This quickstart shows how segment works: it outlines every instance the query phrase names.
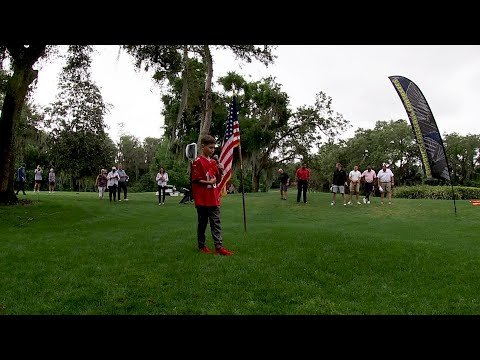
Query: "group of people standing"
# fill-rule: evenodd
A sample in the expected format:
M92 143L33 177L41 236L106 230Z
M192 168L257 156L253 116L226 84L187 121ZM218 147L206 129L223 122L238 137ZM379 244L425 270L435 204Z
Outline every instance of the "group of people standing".
M17 187L16 196L21 190L24 196L25 194L26 196L25 187L27 179L26 173L25 164L22 164L17 170L16 179ZM43 179L43 171L40 165L37 166L34 171L34 192L40 192ZM49 193L54 193L55 189L56 176L53 168L51 168L48 174L48 183Z
M310 178L310 170L306 163L302 163L301 167L296 170L295 177L295 181L297 184L297 204L301 201L303 194L303 202L307 204L307 195L308 185ZM281 200L287 200L288 188L290 184L290 179L288 174L281 168L278 170L279 176Z
M122 201L121 194L123 189L123 201L128 201L127 195L128 191L127 185L129 177L123 168L123 164L118 164L118 169L114 165L109 173L106 169L101 169L96 179L95 185L98 189L98 196L102 200L106 191L108 188L110 202L112 201L117 202L117 193L118 195L118 201ZM164 205L165 201L167 185L169 178L168 174L163 167L160 167L155 179L158 189L158 193L159 205Z
M127 193L127 185L129 177L123 168L122 164L118 164L118 169L114 165L111 170L108 174L106 169L101 169L96 179L96 183L95 185L98 189L98 194L100 199L103 199L106 189L108 189L109 193L109 201L112 202L112 197L114 202L116 202L118 192L118 201L121 202L121 193L123 189L123 200L128 202Z
M394 175L387 165L383 164L382 168L376 173L369 164L364 172L360 172L358 165L355 165L353 170L349 172L348 176L341 163L337 163L333 174L332 183L330 190L333 194L331 205L335 205L337 200L336 197L338 192L342 195L343 205L352 205L353 194L355 195L356 203L360 205L359 197L360 189L360 184L364 182L364 191L363 204L370 204L370 197L374 189L375 185L377 185L381 195L381 204L383 204L385 194L387 194L388 203L391 204L392 191L394 184ZM297 169L295 175L295 181L297 184L297 202L300 202L303 194L303 202L307 204L307 191L310 178L310 170L305 162ZM281 168L279 169L280 195L282 200L287 200L287 194L290 183L289 175ZM348 204L346 201L345 191L347 185L350 191Z
M356 164L353 170L349 172L348 179L346 172L343 168L341 163L337 163L333 176L332 181L331 191L333 194L331 205L335 205L337 192L342 195L343 205L352 205L352 198L355 194L357 204L361 205L359 199L360 183L364 181L364 194L363 203L370 204L370 196L374 190L375 183L377 185L381 195L381 204L384 204L384 195L387 194L388 203L391 204L391 197L394 184L394 176L391 170L384 164L377 174L369 164L363 173L358 170L358 166ZM350 195L348 203L346 202L345 195L345 187L349 185Z

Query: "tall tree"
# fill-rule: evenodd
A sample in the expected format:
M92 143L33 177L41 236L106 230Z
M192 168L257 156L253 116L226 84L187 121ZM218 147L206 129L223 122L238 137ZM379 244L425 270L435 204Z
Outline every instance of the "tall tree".
M209 133L212 121L212 90L213 68L213 58L209 45L203 45L199 50L204 62L207 67L207 72L205 81L204 104L204 109L197 141L198 149L200 149L200 141L203 136ZM248 45L221 45L216 47L220 49L228 49L233 52L233 53L238 60L242 61L251 62L254 58L267 66L273 62L275 57L272 53L275 46L267 45L262 46Z
M480 146L480 135L474 135L470 134L466 136L462 136L456 133L444 135L447 158L452 170L452 182L455 184L469 186L477 186L480 182L480 173L478 170L478 165Z
M147 170L151 167L149 166L154 163L155 155L159 146L160 146L161 138L146 137L143 142L145 170Z
M190 96L190 78L198 75L188 66L192 63L189 55L200 57L204 65L203 91L201 105L201 116L197 136L197 142L199 146L201 137L205 134L210 133L214 106L213 101L214 96L212 89L214 59L212 53L211 45L134 45L124 46L128 53L134 57L137 67L144 67L145 71L153 67L156 71L154 78L160 82L167 80L173 86L181 71L181 96L179 104L176 108L176 122L170 121L169 128L171 132L170 142L175 145L177 138L173 135L179 126L180 121L184 116ZM218 45L213 47L219 50L230 50L238 60L249 62L255 59L266 65L272 63L275 57L271 52L276 46L266 45L262 46L248 45Z
M376 171L381 168L382 163L387 163L391 165L398 185L420 183L422 180L418 148L409 124L404 120L378 121L373 129L366 129L360 128L356 130L354 136L348 139L336 142L330 141L320 147L312 162L312 166L314 170L316 187L327 190L331 182L331 178L336 162L342 163L347 172L353 169L354 165L359 165L362 172L369 163Z
M30 85L37 77L38 71L33 69L33 66L41 56L47 55L47 44L25 45L16 45L0 45L0 63L2 63L4 58L10 57L13 72L11 76L7 81L0 119L0 175L0 203L9 204L17 202L17 198L14 192L15 157L14 153L15 141L15 128L19 120L25 99Z
M417 174L419 167L419 157L420 153L410 126L405 120L377 121L373 129L365 129L361 128L357 129L354 136L345 142L349 155L347 161L344 165L350 170L356 165L365 166L369 164L376 170L380 169L383 163L387 163L391 165L398 185L415 182L419 180Z
M45 111L48 116L45 123L50 127L52 136L52 151L57 164L57 170L61 169L66 173L70 174L72 188L77 188L84 177L90 177L98 172L99 168L104 167L113 162L112 151L105 130L104 116L107 110L107 106L104 102L99 89L91 79L90 71L92 46L69 46L66 63L59 77L59 91L56 101Z
M200 126L202 115L205 72L205 66L202 62L195 58L189 58L187 67L188 71L187 75L173 74L169 77L169 85L162 97L163 107L162 113L164 117L165 135L168 136L172 152L183 158L184 154L185 145L197 141L198 137L198 130ZM184 97L184 92L188 92L188 96Z
M254 192L260 190L260 182L263 177L267 184L274 175L274 169L278 163L288 162L300 158L307 161L316 147L327 138L331 138L336 136L348 126L348 121L344 119L342 115L334 112L331 105L332 99L322 92L317 94L315 104L311 106L303 106L292 112L289 107L289 98L282 88L272 77L253 82L247 82L238 74L231 72L219 80L226 91L230 91L234 87L239 90L238 101L241 135L242 133L242 153L245 163L250 165L252 177L252 188Z
M139 139L133 135L129 135L124 134L120 138L118 145L117 162L122 165L128 174L135 173L135 178L131 174L132 179L138 180L140 171L141 169L145 169L145 155L144 150Z

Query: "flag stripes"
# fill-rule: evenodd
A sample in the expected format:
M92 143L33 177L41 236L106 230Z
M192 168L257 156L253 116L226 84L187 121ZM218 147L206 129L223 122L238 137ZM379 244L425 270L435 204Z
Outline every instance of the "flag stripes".
M226 185L230 179L232 170L234 148L240 146L240 133L237 110L236 97L233 97L232 103L230 104L228 117L226 121L226 128L224 137L222 142L221 153L218 161L224 166L224 174L221 181L217 186L218 190L221 194L226 194Z

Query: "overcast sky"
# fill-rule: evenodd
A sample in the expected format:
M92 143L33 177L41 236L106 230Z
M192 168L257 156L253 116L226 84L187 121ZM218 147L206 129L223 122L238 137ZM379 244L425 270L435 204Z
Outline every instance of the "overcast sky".
M441 134L456 132L463 135L480 133L477 118L480 95L480 45L474 45L320 45L281 45L273 52L278 56L274 64L267 67L255 61L250 64L241 64L227 52L214 52L214 79L231 71L239 72L250 81L255 81L267 76L273 76L289 96L292 110L302 105L313 105L316 93L322 91L332 98L332 108L345 117L353 127L343 137L351 137L357 128L373 128L376 121L386 120L408 119L402 103L388 77L394 75L406 76L419 87L430 106ZM161 137L163 122L160 90L151 79L151 74L134 71L129 55L118 52L118 46L95 46L99 51L94 57L92 65L92 77L101 90L105 102L111 104L112 108L105 120L109 128L108 132L114 141L118 141L120 130L119 124L124 122L124 131L143 140L146 136ZM61 67L61 62L53 62L41 66L34 96L35 102L45 106L55 100L57 77Z

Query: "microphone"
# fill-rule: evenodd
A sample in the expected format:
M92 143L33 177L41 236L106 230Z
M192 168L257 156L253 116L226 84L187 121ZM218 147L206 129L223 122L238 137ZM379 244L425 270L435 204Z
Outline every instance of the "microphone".
M220 165L218 154L217 156L216 154L211 157L216 161L217 165L218 165L219 163ZM217 166L219 171L221 172L219 173L223 175L223 169L221 169Z

